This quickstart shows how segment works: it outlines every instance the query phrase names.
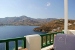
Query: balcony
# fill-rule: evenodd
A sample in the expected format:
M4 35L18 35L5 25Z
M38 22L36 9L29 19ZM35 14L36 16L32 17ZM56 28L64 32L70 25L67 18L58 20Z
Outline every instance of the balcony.
M45 34L37 35L39 34L32 35L28 35L20 38L16 38L10 39L0 40L0 43L5 43L5 48L4 46L5 50L9 50L9 46L10 48L9 43L10 42L12 42L12 40L15 44L15 48L14 46L15 50L18 50L18 44L19 46L18 41L21 40L22 40L22 47L25 48L29 49L30 50L36 50L34 49L39 50L41 50L39 49L44 50L45 47L53 45L54 41L54 36L60 33L61 34L63 34L63 32L56 32L54 33Z

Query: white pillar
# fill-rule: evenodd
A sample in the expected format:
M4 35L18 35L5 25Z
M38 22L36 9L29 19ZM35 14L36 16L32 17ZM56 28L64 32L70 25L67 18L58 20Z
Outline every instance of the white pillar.
M64 33L66 33L67 35L68 31L68 0L64 0Z
M27 35L26 38L26 48L29 50L41 50L41 36L37 34L33 34L35 35Z

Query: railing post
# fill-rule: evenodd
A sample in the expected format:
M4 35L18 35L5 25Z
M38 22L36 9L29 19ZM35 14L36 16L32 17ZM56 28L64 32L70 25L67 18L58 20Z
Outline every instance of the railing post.
M43 48L43 36L41 36L41 48Z
M18 40L15 40L15 50L18 50Z
M47 34L46 36L46 47L47 45Z
M6 48L4 49L9 50L9 41L6 41Z
M26 38L26 48L29 50L41 50L41 36L37 34L33 35L27 35Z
M50 46L51 44L51 33L50 35Z
M24 37L22 43L23 41L23 48L26 48L26 37Z

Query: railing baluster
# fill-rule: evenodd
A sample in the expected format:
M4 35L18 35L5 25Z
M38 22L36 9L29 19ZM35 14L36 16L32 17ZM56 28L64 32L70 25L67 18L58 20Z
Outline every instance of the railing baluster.
M24 48L26 48L26 37L24 37Z
M50 35L50 46L51 44L51 33Z
M23 48L26 48L26 38L24 36L23 41Z
M53 44L54 42L54 32L53 34Z
M18 40L15 40L15 50L18 50Z
M47 42L47 35L45 35L46 37L46 47L48 45Z
M52 43L52 33L51 35L51 45Z
M41 36L41 48L43 48L43 36Z
M6 50L9 50L9 41L6 41Z

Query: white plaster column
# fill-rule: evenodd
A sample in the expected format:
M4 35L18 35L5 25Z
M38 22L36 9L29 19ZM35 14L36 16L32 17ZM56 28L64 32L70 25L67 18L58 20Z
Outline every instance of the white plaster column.
M27 35L26 38L26 48L29 50L41 50L41 36L37 34L33 34L35 35Z
M67 34L68 34L68 0L64 0L64 33Z

